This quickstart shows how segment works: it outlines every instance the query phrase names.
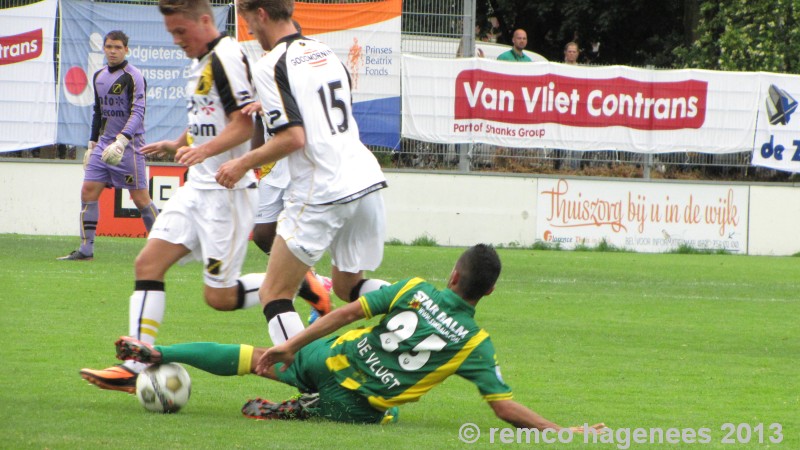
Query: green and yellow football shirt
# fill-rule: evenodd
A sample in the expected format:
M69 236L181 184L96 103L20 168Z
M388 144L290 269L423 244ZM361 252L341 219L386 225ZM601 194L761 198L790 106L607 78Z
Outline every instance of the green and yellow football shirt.
M477 325L474 319L475 308L449 289L441 290L419 278L411 278L369 293L359 299L367 319L385 313L379 324L372 327L353 330L341 336L333 343L326 363L340 385L348 389L356 390L367 398L372 406L381 410L405 403L415 401L450 375L458 374L475 384L483 398L490 401L512 398L511 388L504 383L501 377L493 346L488 333Z

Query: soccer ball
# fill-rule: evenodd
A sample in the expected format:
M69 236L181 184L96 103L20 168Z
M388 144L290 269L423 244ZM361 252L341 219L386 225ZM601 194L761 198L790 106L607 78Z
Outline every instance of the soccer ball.
M138 375L136 383L136 395L140 402L147 410L162 413L174 413L178 411L188 402L191 392L191 380L189 374L181 365L173 363L150 366Z

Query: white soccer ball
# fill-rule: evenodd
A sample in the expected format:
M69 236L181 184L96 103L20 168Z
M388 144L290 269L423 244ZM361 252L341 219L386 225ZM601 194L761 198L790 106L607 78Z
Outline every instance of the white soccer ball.
M180 410L188 402L191 392L191 380L189 374L181 365L173 363L150 366L138 375L136 383L136 395L140 402L147 410L162 413L174 413Z

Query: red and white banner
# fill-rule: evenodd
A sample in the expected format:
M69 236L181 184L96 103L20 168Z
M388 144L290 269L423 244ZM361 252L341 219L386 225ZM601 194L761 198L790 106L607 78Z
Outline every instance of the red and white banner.
M0 152L32 148L56 143L56 113L54 47L53 41L57 0L45 0L31 5L0 9L0 84Z
M696 249L723 250L733 253L747 253L749 193L747 186L695 185L673 184L666 190L663 184L624 182L615 183L592 181L557 179L539 179L537 197L537 239L569 250L581 245L595 248L604 241L613 246L641 252L664 252L676 249L682 245Z
M527 63L503 62L484 58L434 59L404 55L402 69L403 137L439 143L462 143L479 142L510 147L533 147L581 150L620 150L644 153L684 152L727 153L752 150L760 99L758 74L717 72L696 70L649 70L618 66L601 67L571 66L549 62Z

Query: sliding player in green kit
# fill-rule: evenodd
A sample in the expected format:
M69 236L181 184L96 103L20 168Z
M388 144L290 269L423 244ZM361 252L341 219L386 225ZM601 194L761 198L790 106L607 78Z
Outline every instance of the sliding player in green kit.
M380 423L386 419L385 412L405 403L415 401L451 375L458 375L472 382L499 418L517 427L560 430L560 426L542 417L512 399L511 388L502 381L493 345L487 332L479 327L474 320L475 308L481 298L491 293L501 270L500 258L491 246L480 244L466 250L457 261L449 277L447 289L441 290L419 278L408 279L366 294L357 301L333 311L284 343L271 348L256 348L246 345L225 345L213 343L193 343L154 347L125 336L116 342L118 359L132 358L148 363L180 362L220 376L253 373L297 387L302 392L319 392L319 397L311 401L293 400L277 404L261 399L248 400L242 411L246 416L259 419L304 418L314 415L336 421L358 423ZM384 315L377 325L349 331L338 337L323 337L357 320ZM597 423L591 429L600 430L605 426ZM583 431L582 427L573 427L572 431Z

